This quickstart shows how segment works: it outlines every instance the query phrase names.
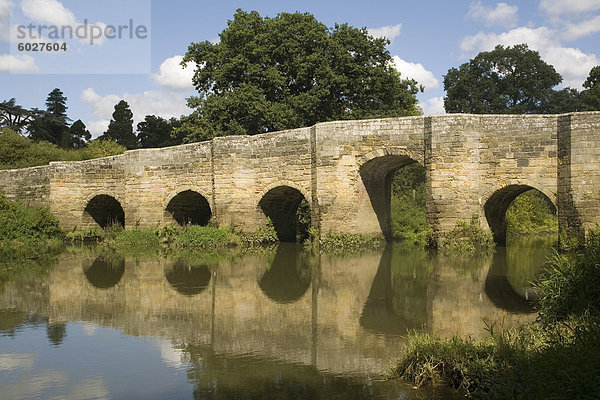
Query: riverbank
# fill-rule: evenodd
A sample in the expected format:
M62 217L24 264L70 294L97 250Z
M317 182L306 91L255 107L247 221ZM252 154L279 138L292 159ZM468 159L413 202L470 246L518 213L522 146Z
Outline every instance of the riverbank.
M465 392L468 398L479 399L536 399L540 398L569 399L598 398L600 393L600 289L600 232L591 233L586 245L576 253L556 254L549 260L549 269L537 280L536 287L541 297L538 306L539 315L537 322L510 329L504 329L500 326L487 326L490 334L488 339L481 341L457 337L446 339L438 338L428 335L412 335L406 353L396 368L397 377L411 381L417 387L428 385L446 385Z

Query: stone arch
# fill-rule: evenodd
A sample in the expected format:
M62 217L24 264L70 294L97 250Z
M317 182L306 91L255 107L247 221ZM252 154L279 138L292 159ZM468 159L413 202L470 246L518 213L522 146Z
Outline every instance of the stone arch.
M113 259L103 256L99 256L94 260L92 264L87 267L84 267L84 273L89 283L93 286L99 289L108 289L117 285L120 281L124 273L125 267L125 261L122 259Z
M118 224L124 227L125 225L125 214L121 203L113 196L106 194L97 194L88 199L83 213L86 214L94 220L100 227L105 228L113 224Z
M262 193L257 207L263 212L266 217L270 218L277 233L279 240L283 242L296 242L298 222L297 217L297 211L302 200L306 200L310 206L309 198L301 188L291 182L286 181L273 184L266 188Z
M212 212L209 202L199 191L190 189L176 192L171 194L165 202L165 217L173 219L180 225L199 225L203 226L207 225L211 218Z
M526 191L535 190L541 193L553 212L556 213L557 208L548 193L541 189L522 183L516 183L503 186L488 194L484 197L485 201L483 203L484 213L489 227L494 237L495 242L502 245L506 244L506 221L505 217L507 209L515 198Z
M381 231L387 239L391 239L392 235L391 228L391 212L390 208L391 198L391 183L395 172L399 169L407 165L418 162L416 157L407 151L396 149L380 149L359 158L360 163L359 172L363 184L368 194L371 205L377 217Z
M191 266L180 260L173 264L172 268L165 274L168 282L177 292L187 296L191 296L199 294L207 288L212 276L212 275L207 265Z

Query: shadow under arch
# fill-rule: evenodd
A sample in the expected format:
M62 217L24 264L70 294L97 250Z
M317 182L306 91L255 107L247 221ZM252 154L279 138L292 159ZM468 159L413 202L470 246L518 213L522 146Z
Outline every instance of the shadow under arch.
M379 333L395 335L403 335L413 330L421 331L427 327L427 316L428 274L416 277L412 272L411 260L405 259L407 265L393 266L402 269L396 273L401 281L394 288L392 266L395 261L392 243L388 243L384 250L368 296L362 311L359 321L360 325L366 329ZM401 304L394 304L394 295L404 298ZM402 293L395 293L398 289ZM419 270L424 266L419 265Z
M300 223L298 216L298 209L303 200L307 201L303 194L297 189L286 185L282 185L269 190L261 199L258 204L263 212L272 222L278 237L281 242L296 242L298 233L303 236L305 232L298 232L299 229L307 229L311 222Z
M120 281L124 273L125 267L125 263L124 259L115 259L102 256L98 256L95 260L88 268L84 268L84 273L89 283L93 286L99 289L108 289L117 285Z
M166 273L166 278L170 285L179 293L188 296L196 295L202 293L209 285L212 275L207 265L191 266L180 260L173 264L171 270Z
M525 314L534 312L534 302L526 299L520 295L511 285L507 276L508 270L506 247L498 247L494 256L492 264L485 281L484 287L484 291L488 298L497 308L513 313Z
M278 247L272 263L260 279L258 283L260 288L265 295L277 303L291 303L296 301L303 297L311 283L311 266L307 256L298 245L287 243L281 243Z
M204 226L208 224L212 215L211 209L209 203L205 197L196 191L190 190L185 190L174 196L169 202L166 208L166 212L181 226L188 225L197 225Z
M391 185L394 174L397 170L407 165L418 162L407 155L397 155L389 154L373 158L361 165L360 170L360 176L367 192L374 211L378 219L379 224L384 237L388 240L392 240L391 213Z
M90 215L95 222L103 228L105 228L113 224L118 224L124 227L125 225L125 214L120 202L110 195L101 194L93 197L86 206L84 212Z
M541 191L533 187L526 185L510 185L496 191L489 197L484 206L485 216L496 243L502 245L506 244L506 212L513 201L520 195L530 190L536 190L548 204L552 212L556 215L556 207L550 199Z

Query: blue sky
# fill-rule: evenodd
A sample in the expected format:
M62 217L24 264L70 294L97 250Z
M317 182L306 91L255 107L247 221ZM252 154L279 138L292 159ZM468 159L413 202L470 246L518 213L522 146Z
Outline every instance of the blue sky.
M328 26L346 22L355 27L367 27L373 35L384 35L392 41L389 49L402 76L417 79L427 90L418 96L425 114L443 113L443 75L452 67L457 67L484 50L490 50L497 44L512 45L525 42L563 75L563 86L580 87L592 67L600 64L600 0L538 0L496 2L483 0L423 1L267 1L102 0L0 0L0 101L15 97L22 106L43 108L48 93L57 86L68 98L68 114L73 120L82 119L95 136L101 134L108 124L115 104L122 98L129 102L137 124L147 113L169 117L190 113L184 99L195 93L191 83L191 68L183 70L178 63L192 41L215 41L237 8L257 11L264 16L273 16L280 12L310 12ZM35 26L69 24L81 25L85 20L102 30L131 20L148 28L147 38L106 40L91 46L84 40L70 40L67 52L32 53L17 50L16 26L31 24Z

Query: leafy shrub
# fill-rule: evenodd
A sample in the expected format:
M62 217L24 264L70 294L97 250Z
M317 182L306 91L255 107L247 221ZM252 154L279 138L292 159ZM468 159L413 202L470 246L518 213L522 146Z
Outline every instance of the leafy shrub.
M440 242L440 248L444 251L462 254L474 254L480 252L489 252L493 250L495 246L491 232L483 230L480 226L478 216L474 215L469 223L465 221L458 221L454 229L443 238Z
M113 155L122 154L126 149L122 146L111 140L95 140L90 142L86 147L79 149L66 149L60 148L53 144L48 142L32 142L19 134L8 128L3 128L0 134L0 169L12 169L46 165L53 161L77 161Z
M62 232L59 227L58 220L44 207L29 207L17 202L7 200L4 195L0 193L0 242L19 240L23 241L34 240L43 240L57 238L62 238Z
M431 244L433 236L433 231L427 222L426 215L425 174L425 168L417 163L413 163L398 170L394 175L392 182L391 211L391 221L392 235L395 240L409 242L418 245L427 246Z
M192 225L183 228L179 233L173 242L175 246L185 248L197 248L214 249L228 247L234 247L240 243L239 237L229 228L222 228L210 226L202 226Z
M558 229L558 221L550 206L543 197L541 193L536 190L529 190L516 197L508 208L505 215L507 236L548 233L555 233Z
M87 146L79 150L83 157L83 159L89 159L98 158L122 154L126 151L126 147L119 144L116 141L108 139L97 139L89 142Z
M137 249L158 249L160 245L160 239L156 231L151 229L131 229L129 230L122 230L114 237L114 244L116 248Z
M240 238L245 244L253 246L262 245L274 244L279 242L278 236L273 224L270 218L267 218L266 224L263 226L258 228L255 232L251 233L241 232L239 234Z

